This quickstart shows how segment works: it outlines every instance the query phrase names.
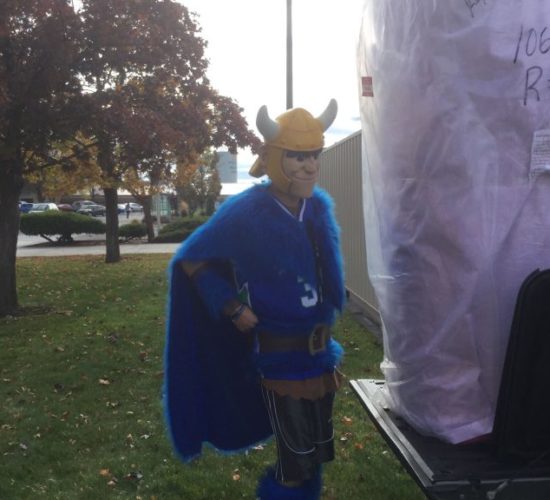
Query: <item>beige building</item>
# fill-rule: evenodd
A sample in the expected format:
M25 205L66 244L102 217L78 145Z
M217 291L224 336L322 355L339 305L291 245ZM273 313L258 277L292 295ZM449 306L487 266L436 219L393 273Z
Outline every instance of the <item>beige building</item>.
M349 295L350 304L356 306L374 322L380 325L380 318L376 296L368 276L365 231L363 212L362 179L361 130L353 134L326 149L321 156L321 164L320 185L331 194L334 200L336 216L341 229L342 250L345 264L345 285Z

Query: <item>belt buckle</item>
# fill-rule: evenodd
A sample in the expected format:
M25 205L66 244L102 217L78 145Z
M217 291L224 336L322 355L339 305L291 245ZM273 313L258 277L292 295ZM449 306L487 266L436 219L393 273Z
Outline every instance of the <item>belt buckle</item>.
M326 350L327 342L329 338L329 334L330 330L326 325L321 324L314 327L313 331L311 333L308 338L308 350L310 355L315 355L320 353Z

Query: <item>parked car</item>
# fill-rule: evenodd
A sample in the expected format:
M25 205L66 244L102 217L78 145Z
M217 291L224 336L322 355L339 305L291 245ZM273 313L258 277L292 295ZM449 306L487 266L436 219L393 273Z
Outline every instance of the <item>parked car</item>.
M73 212L74 210L74 208L69 204L59 204L57 205L59 209L59 210L64 211Z
M97 216L104 216L106 212L106 210L105 206L96 204L91 204L93 205L86 204L81 208L77 210L77 213L86 215Z
M72 203L72 208L76 211L77 211L87 205L96 205L96 203L92 201L88 200L78 200Z
M33 203L31 203L24 201L19 201L19 211L22 213L27 213L32 209L33 205Z
M28 213L35 213L44 212L50 210L58 211L59 210L58 206L54 203L48 202L44 203L38 203L34 204Z
M126 204L118 204L117 207L117 213L120 214L124 213L125 211Z
M140 205L136 203L130 202L132 203L129 203L131 211L134 212L141 212L143 211L143 207Z

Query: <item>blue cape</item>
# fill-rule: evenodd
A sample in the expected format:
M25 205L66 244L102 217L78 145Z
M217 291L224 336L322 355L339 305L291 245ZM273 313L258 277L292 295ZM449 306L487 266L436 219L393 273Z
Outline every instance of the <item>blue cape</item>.
M213 217L190 236L177 251L170 265L170 287L165 356L165 376L164 399L166 419L175 450L183 461L188 461L200 454L203 443L209 443L222 452L236 452L247 448L270 437L272 432L261 394L259 376L251 355L250 337L236 330L228 318L213 319L198 296L191 282L178 263L183 260L225 259L238 265L249 277L260 277L268 265L292 271L296 267L295 260L288 257L289 244L299 252L300 245L293 246L292 233L288 227L290 218L279 219L273 216L273 201L263 185L254 187L224 202ZM311 201L316 209L314 229L322 256L324 279L330 285L327 289L327 299L334 309L342 310L344 294L341 256L339 250L339 231L332 214L332 202L326 193L317 188Z

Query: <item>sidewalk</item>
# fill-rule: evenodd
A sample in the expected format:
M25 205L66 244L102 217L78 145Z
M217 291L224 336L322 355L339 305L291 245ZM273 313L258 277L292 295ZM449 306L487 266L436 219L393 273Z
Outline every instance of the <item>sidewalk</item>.
M17 248L17 258L22 257L34 257L88 255L104 255L106 251L104 239L95 239L89 235L79 235L78 239L75 235L75 243L66 245L58 245L49 243L40 237L19 236ZM120 250L121 254L137 254L162 253L173 254L180 244L178 243L158 243L136 242L130 242L128 243L120 243Z

